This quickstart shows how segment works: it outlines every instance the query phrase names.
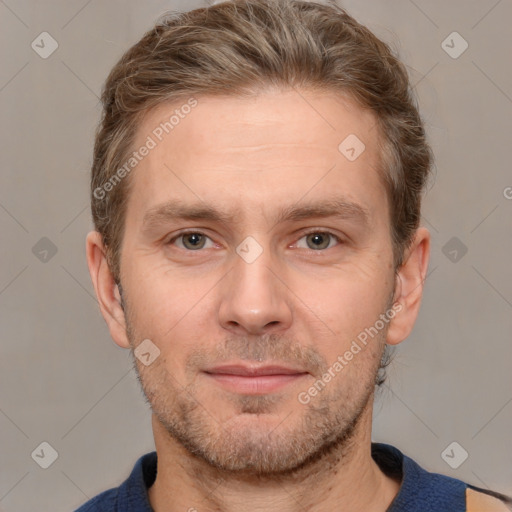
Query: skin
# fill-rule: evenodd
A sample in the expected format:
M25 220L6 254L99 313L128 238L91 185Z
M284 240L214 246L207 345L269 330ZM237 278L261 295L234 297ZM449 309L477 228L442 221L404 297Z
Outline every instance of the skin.
M399 490L399 482L385 476L371 458L371 424L375 377L385 344L396 345L410 334L418 313L429 260L430 233L420 227L397 275L393 266L388 201L379 177L379 139L373 115L346 98L321 92L267 90L250 99L199 97L197 107L141 161L133 172L121 257L124 309L107 263L100 235L94 231L87 236L87 260L100 307L114 341L120 346L133 349L148 338L161 352L148 367L134 359L141 384L152 408L152 423L158 458L158 476L148 493L155 512L197 511L332 511L344 503L343 511L385 511ZM281 362L308 373L273 392L247 395L221 387L203 370L225 362L250 364ZM399 304L402 309L307 405L298 400L299 393L307 391L346 350L357 336L394 305ZM368 213L368 224L355 217L346 218L313 216L279 221L276 217L283 207L319 203L338 197L362 206ZM233 219L166 219L144 228L143 217L155 206L180 200L184 205L197 204L236 213ZM147 114L139 128L135 147L139 147L162 120L168 119L177 105L163 104ZM355 161L349 161L337 148L349 134L356 134L367 147ZM235 251L248 235L256 240L263 252L250 264ZM177 237L184 229L203 233L204 237Z

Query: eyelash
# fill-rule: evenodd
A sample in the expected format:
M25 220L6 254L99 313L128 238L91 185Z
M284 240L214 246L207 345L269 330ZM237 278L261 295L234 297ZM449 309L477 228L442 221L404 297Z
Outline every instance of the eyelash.
M314 229L307 232L303 233L299 240L311 234L317 234L328 235L332 237L340 245L344 243L344 240L335 234L329 231L318 229ZM190 230L184 231L176 235L165 244L167 245L171 245L177 240L182 237L192 234L198 234L203 236L211 240L211 238L207 235L201 231L197 230ZM326 249L315 250L313 249L305 249L312 252L317 253L324 252L329 249L331 249L334 247L329 247ZM196 252L201 252L201 249L196 250L198 251L190 250L185 248L184 250L191 253Z

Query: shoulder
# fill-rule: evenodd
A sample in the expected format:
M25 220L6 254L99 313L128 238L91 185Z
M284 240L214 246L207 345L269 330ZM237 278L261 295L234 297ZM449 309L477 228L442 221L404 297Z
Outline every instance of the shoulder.
M466 490L466 494L467 512L508 512L512 511L512 499L499 493L479 488L468 484Z
M74 512L114 512L118 511L127 512L142 512L151 511L147 490L153 483L156 477L157 465L157 456L156 452L151 452L142 456L137 460L129 477L118 487L109 489L99 494L82 505Z
M103 492L85 503L74 512L111 512L117 509L117 500L119 488L114 488Z
M510 502L506 496L490 491L478 488L458 479L437 473L430 472L424 469L412 459L408 457L393 446L374 442L372 446L372 456L385 474L401 478L401 487L388 512L418 511L427 512L510 512Z

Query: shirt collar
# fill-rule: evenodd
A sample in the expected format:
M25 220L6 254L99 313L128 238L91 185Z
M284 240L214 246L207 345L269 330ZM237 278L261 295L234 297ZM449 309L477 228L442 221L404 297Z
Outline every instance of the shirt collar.
M465 512L465 497L466 483L456 479L424 470L413 460L403 454L396 448L390 445L382 443L372 443L372 457L384 473L388 475L401 478L401 486L397 495L386 512L408 512L419 509L423 512ZM153 451L144 455L138 459L128 479L119 487L118 502L118 511L129 512L153 512L149 502L148 489L155 481L157 472L157 453Z

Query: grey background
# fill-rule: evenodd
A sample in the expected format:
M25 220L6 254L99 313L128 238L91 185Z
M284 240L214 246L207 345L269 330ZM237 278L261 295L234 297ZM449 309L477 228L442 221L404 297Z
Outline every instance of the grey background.
M0 194L0 314L1 330L0 385L0 511L69 511L94 495L125 480L137 457L154 449L149 413L131 367L130 355L112 342L96 303L85 260L85 234L92 228L88 206L88 174L92 153L93 131L100 115L98 97L102 83L116 61L166 9L190 9L202 4L196 1L0 0L0 29L2 64L0 68L1 155ZM398 50L411 74L436 156L436 181L425 199L423 223L433 235L431 262L420 317L412 335L401 346L376 405L373 439L393 444L430 470L460 478L476 485L512 494L512 387L511 383L512 273L510 267L512 233L512 178L510 156L512 119L511 0L485 0L471 1L352 0L341 3L357 18ZM457 60L449 56L441 45L451 32L458 31L470 46ZM45 440L58 452L58 459L47 469L42 469L30 455ZM455 440L470 454L458 469L452 469L440 455ZM30 45L43 30L58 42L58 49L45 60ZM48 240L46 236L58 251L53 255ZM457 50L461 42L447 43ZM457 447L453 458L461 457Z

